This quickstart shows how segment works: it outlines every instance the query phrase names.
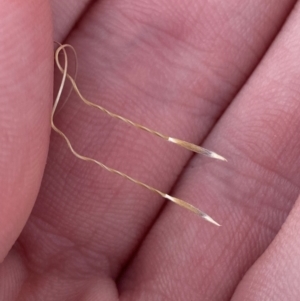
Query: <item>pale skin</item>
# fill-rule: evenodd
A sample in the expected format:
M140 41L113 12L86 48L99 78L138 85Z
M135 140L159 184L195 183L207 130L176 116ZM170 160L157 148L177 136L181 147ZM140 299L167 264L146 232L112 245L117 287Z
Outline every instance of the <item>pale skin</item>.
M0 270L0 300L76 300L81 301L114 300L207 300L214 301L299 300L300 259L300 200L297 200L300 188L300 6L293 0L238 1L170 0L50 1L39 0L21 1L4 0L0 7L0 83L1 87L0 126ZM204 221L197 216L128 181L74 157L60 136L50 131L50 115L53 102L53 87L59 85L60 75L56 70L54 79L54 41L73 44L78 54L79 63L78 86L84 96L114 112L163 133L201 145L227 158L227 163L196 155L126 125L86 106L73 95L55 118L55 122L68 136L79 152L97 159L154 187L190 202L213 217L223 227L217 227Z

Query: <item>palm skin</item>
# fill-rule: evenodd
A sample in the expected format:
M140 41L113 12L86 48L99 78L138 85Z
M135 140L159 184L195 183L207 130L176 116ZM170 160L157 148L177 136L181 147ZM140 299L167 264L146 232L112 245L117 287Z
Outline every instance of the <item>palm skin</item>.
M300 59L300 8L295 1L204 1L189 0L137 1L128 0L94 1L14 1L4 0L0 8L2 33L1 40L0 179L0 300L134 300L247 300L299 300L299 227L300 203L296 201L299 192L300 112ZM53 82L53 40L72 44L78 53L79 65L78 86L88 99L132 120L169 135L202 145L225 156L229 162L224 163L193 155L186 151L120 123L84 105L73 95L55 118L56 123L69 137L77 151L97 159L163 191L188 201L205 211L223 225L218 229L188 212L125 180L77 159L71 154L62 138L53 132L49 143ZM51 9L54 17L54 38L52 34ZM57 72L55 82L60 80Z

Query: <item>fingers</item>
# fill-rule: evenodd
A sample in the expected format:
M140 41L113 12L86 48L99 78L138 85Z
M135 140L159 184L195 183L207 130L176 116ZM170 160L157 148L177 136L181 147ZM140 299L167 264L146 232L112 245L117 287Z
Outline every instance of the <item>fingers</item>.
M50 110L52 98L52 85L51 78L53 70L52 39L52 30L50 16L50 9L45 1L2 1L0 8L0 26L2 30L0 38L0 56L1 64L0 77L1 95L0 100L1 104L0 109L0 206L0 260L1 262L18 236L26 221L36 198L44 169L47 154L50 129Z
M218 164L206 161L196 156L188 166L176 187L174 194L181 198L194 200L193 204L212 214L215 219L223 225L219 228L210 226L168 204L161 216L156 222L142 246L135 260L123 276L120 285L125 300L135 300L145 291L150 292L149 299L159 296L171 299L174 295L179 300L229 300L236 286L246 271L267 247L279 230L293 203L299 193L300 177L299 173L300 165L300 135L299 131L300 121L299 85L300 65L298 58L300 50L299 4L297 5L278 37L253 75L231 105L204 144L208 148L220 150L228 160L228 164ZM257 276L252 274L252 279Z
M259 60L289 11L293 2L281 2L270 9L268 2L260 2L250 7L229 2L220 7L219 3L191 1L184 6L176 1L170 7L170 1L161 2L158 8L152 1L140 3L114 1L110 2L96 3L67 41L77 49L80 67L78 84L83 94L90 100L100 104L114 112L156 130L194 142L201 142ZM112 277L116 277L156 217L162 205L162 200L151 193L97 167L74 158L61 138L53 134L48 168L39 200L21 240L31 263L42 265L59 252L64 254L65 267L71 264L69 253L75 250L78 256L82 255L86 264L75 266L81 271L93 267L93 272L97 274L101 270ZM56 123L68 136L78 152L97 159L108 165L163 191L169 192L191 154L129 127L81 104L73 96L56 119ZM246 29L257 46L254 50L246 45ZM75 243L73 248L65 247L65 240ZM41 238L32 241L32 236ZM264 30L257 35L262 26ZM186 200L195 200L189 196ZM212 26L211 20L216 20Z
M300 291L298 283L300 267L300 264L298 259L300 254L300 242L299 238L300 224L300 201L299 197L294 207L287 220L273 242L271 244L265 252L256 262L252 268L247 273L239 285L231 301L240 300L250 301L261 300L286 300L295 301L299 299Z
M54 33L54 41L63 42L64 40L70 32L72 28L84 13L87 8L92 1L90 0L74 0L68 1L52 0L50 1L53 15Z

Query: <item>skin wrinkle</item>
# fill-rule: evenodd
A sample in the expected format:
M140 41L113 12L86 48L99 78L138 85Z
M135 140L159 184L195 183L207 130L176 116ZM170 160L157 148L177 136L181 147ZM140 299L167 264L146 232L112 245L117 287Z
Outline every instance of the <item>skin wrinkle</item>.
M147 107L147 111L149 111L149 116L148 116L145 118L150 120L154 118L156 114L157 110L155 112L153 104L152 106L151 104L148 109ZM132 84L132 87L139 90L145 94L151 96L151 103L153 100L157 100L157 98L153 98L155 97L149 94L145 93L145 91L141 89L134 84ZM121 78L126 79L126 82L129 83L128 78L124 76L123 78L120 73L116 72L114 73L117 73L120 77ZM117 108L114 108L114 111L118 112L118 107L119 106L121 107L122 104L118 105ZM164 105L165 108L167 106L160 102L161 105ZM146 124L149 122L145 122L145 120L144 119L143 123ZM151 114L151 111L153 111L153 114ZM134 108L136 111L136 106ZM151 119L149 118L150 116L151 118ZM137 120L138 122L140 121L138 120ZM100 115L101 117L101 112ZM126 100L128 100L127 98ZM162 110L161 108L160 110ZM164 111L166 111L165 109ZM130 109L130 106L129 107ZM150 121L149 123L150 124Z
M61 42L65 40L69 34L75 27L76 25L85 14L95 1L96 0L75 0L67 1L54 0L50 1L50 5L51 4L54 23L54 40ZM71 8L74 7L74 9ZM69 18L66 17L69 16Z
M292 300L297 300L299 294L297 281L297 260L293 259L298 252L298 242L296 233L298 228L299 202L299 197L291 213L281 230L266 252L262 256L250 270L239 286L232 300L239 300L238 297L241 292L242 287L244 290L243 294L247 296L247 301L258 300L269 300L270 296L274 300L282 300L283 297ZM278 286L273 285L278 278ZM288 294L283 293L287 287L288 289ZM290 268L294 266L296 266L296 268Z
M287 191L293 190L296 191L299 186L298 184L285 177L279 173L280 179L274 183L275 176L279 174L275 171L267 167L261 166L261 164L254 161L250 160L251 158L247 157L243 158L243 165L240 165L239 168L236 168L234 162L233 163L231 168L234 174L237 174L237 178L243 177L246 180L252 180L253 184L249 185L249 183L245 188L248 190L243 190L239 195L237 191L235 191L235 198L229 194L228 198L229 202L240 199L243 195L247 195L248 199L253 199L254 194L251 198L248 194L249 192L254 191L255 194L260 193L261 189L258 191L252 188L258 183L262 183L264 191L270 191L272 188L272 184L276 184L275 187L278 187L284 184L290 187ZM256 174L262 175L258 177L256 176L252 176L242 171L244 170L251 169L256 169ZM217 177L220 171L217 168L216 171L212 173L212 177ZM236 153L236 151L230 150L236 156L240 156L240 152ZM247 206L247 210L254 207L252 203L251 205ZM286 195L282 192L279 193L283 196ZM246 160L244 159L248 159L247 165L245 164ZM227 193L223 191L223 195ZM237 200L235 204L239 203Z
M282 212L283 215L281 219L283 221L287 214L285 209L284 211L284 206L286 206L286 201L278 209L276 205L275 208L273 202L261 202L254 207L253 202L240 204L240 200L242 196L247 196L247 199L251 200L255 199L259 199L259 195L265 195L266 193L271 194L274 189L272 189L272 181L266 181L267 178L271 177L266 175L258 179L256 177L252 179L256 181L252 185L254 188L259 182L263 186L257 190L253 190L249 184L247 186L247 191L239 191L238 195L236 191L234 196L229 191L229 195L227 198L229 202L234 203L234 206L242 206L241 209L248 218L249 216L254 223L255 220L257 225L262 224L264 229L270 229L271 233L275 234L277 231L266 224L257 219L256 215L259 207L260 211L263 210L269 213L271 208L273 213L275 211ZM285 194L283 192L274 190L276 191L276 195L283 196L282 200L291 199L290 205L291 207L293 198L289 197L294 194L289 193L284 199ZM250 176L242 175L239 170L236 170L240 178L241 174L245 179L249 181ZM294 186L294 191L298 191L298 186ZM279 186L277 181L276 186ZM263 174L262 171L258 173ZM266 196L263 198L267 199ZM274 186L274 180L273 183Z
M43 247L48 248L49 253L54 254L49 256L47 260L40 259L40 263L44 264L43 269L35 269L38 267L42 267L42 264L37 264L36 260L39 259L33 258L28 252L26 263L27 269L37 275L46 274L48 271L55 270L56 262L59 261L58 271L67 278L78 279L83 276L87 279L91 278L91 274L99 276L99 271L95 265L95 257L99 262L99 254L93 254L92 250L86 248L85 244L79 245L74 241L70 240L65 236L61 236L58 230L36 216L34 219L38 225L39 231L43 232L46 230L49 235L47 235L46 246ZM75 265L69 265L66 259L73 256L74 251L81 253L77 258L84 260L84 265L77 261L72 263ZM108 262L104 255L101 255L101 263ZM23 249L23 254L27 254L19 240L18 247ZM103 274L109 271L109 264L107 264L107 269L102 271ZM60 235L62 238L57 239ZM58 240L60 244L56 244ZM55 251L59 249L59 253ZM94 270L94 274L90 272Z
M81 144L77 146L76 141L80 140L81 136L77 134L79 133L79 131L75 131L75 133L76 137L72 138L72 142L74 139L75 145L75 147L79 149L81 153L88 153L88 151L91 146L91 144L94 144L95 139L98 134L98 131L95 131L95 135L90 138L93 143L88 143L84 145ZM103 172L97 168L95 168L95 174L94 172L90 173L90 167L91 166L87 165L83 167L86 172L82 172L78 174L78 177L85 177L90 179L90 181L97 181L97 178L93 176L99 172ZM84 165L83 163L75 159L74 163L68 171L69 175L74 170L76 170L76 166L81 165L79 166ZM71 137L75 135L71 131L70 135L67 130L67 135ZM107 159L107 156L100 159L104 161L104 163ZM65 128L69 128L69 125L74 122L70 122ZM75 126L79 129L81 128L80 124ZM107 139L109 137L107 136L106 140L102 141L104 145ZM114 151L112 147L111 149L109 149L110 153ZM82 113L80 113L80 112L76 112L76 116ZM119 134L120 133L119 129L115 132ZM119 140L118 137L117 139L116 137L116 144ZM103 129L99 132L105 132L105 128L103 131ZM75 120L76 118L74 115L73 119ZM63 164L65 164L64 162L68 162L67 161L63 161ZM115 148L118 146L116 145L113 147ZM104 126L106 127L106 122ZM90 120L87 121L90 123ZM97 146L95 143L95 147Z
M144 154L146 150L147 152L147 148L141 148L139 145L139 140L137 140L137 142L131 149L131 151L137 152L136 158L142 157L142 154L139 154L139 149L145 149ZM90 181L92 181L96 182L98 180L93 176L93 172L92 175L87 174L89 173L87 170L87 173L82 173L78 176L90 178ZM160 170L156 170L155 168L152 168L152 172L150 169L149 172L144 175L148 177L146 178L151 178L151 174L156 173L154 174L160 173ZM87 147L80 147L80 152L83 153L87 154L88 152L87 151L90 146L93 143L89 143ZM111 149L110 154L110 155L114 153L114 149L118 148L118 146L116 145ZM118 135L125 135L123 134L119 134L122 133L123 129L120 131L119 129L115 131ZM114 162L114 167L118 169L119 169L119 165ZM101 158L101 160L105 162L107 158ZM99 169L95 169L95 173L98 173ZM80 165L82 164L82 162L75 161ZM119 140L119 138L116 138L116 144ZM95 132L95 136L98 135L96 130ZM96 140L92 135L92 140ZM72 168L73 169L75 168L75 164ZM79 139L74 139L74 141L78 140ZM133 129L134 132L137 129ZM152 155L155 155L154 151ZM134 166L131 168L134 169ZM140 133L138 134L142 134L144 133ZM147 146L146 144L145 147ZM115 189L117 188L116 186Z
M249 154L249 141L252 136L246 136L248 137L243 136L243 139L247 138L247 143L243 148L241 143L234 143L234 141L238 142L241 141L240 138L235 140L230 138L229 136L228 140L234 148L234 154L240 156L243 154ZM256 165L261 168L262 167L267 170L275 174L279 172L278 166L276 167L267 166L264 160L257 161L253 155L251 157L247 155L243 157L252 161ZM243 124L243 129L247 129L247 133L251 132L253 137L257 137L257 133L262 134L261 128L265 128L266 127L258 125L255 126L247 127ZM278 118L275 116L284 116L288 113L281 110L277 110L280 113L274 114L274 121L267 122L267 118L263 117L265 121L264 122L269 124L270 122L278 123ZM278 164L280 163L281 154L283 154L285 150L283 148L281 151L277 152L276 156L272 151L270 155L274 156L274 160L277 160ZM261 149L267 149L261 147L261 143L259 146L254 140L252 144L254 148L252 154L256 153L256 148L258 148L258 152L261 152ZM290 183L295 186L299 186L289 178L280 173L279 175ZM280 127L275 131L274 126L268 127L268 129L277 134ZM247 114L255 117L259 113L252 113L251 110ZM296 121L296 115L295 110L290 109L290 110L294 116ZM295 139L291 138L288 143L282 142L287 145L290 145L290 141L296 141ZM282 140L288 136L287 134L290 130L288 128ZM288 115L285 119L288 120L292 120ZM285 164L288 161L284 160L281 165ZM267 116L271 116L269 111ZM282 122L282 118L279 118L280 122ZM269 147L269 149L274 149L274 147ZM272 137L274 135L270 134L272 135L267 135ZM267 143L264 140L263 143Z
M165 35L175 39L181 42L183 42L191 48L191 47L195 49L198 53L199 49L199 44L197 48L190 43L186 40L186 35L184 35L184 39L179 39L171 33L177 30L172 30L171 32L167 31L162 31ZM161 28L158 26L153 27L154 23L155 24L157 23L152 20L152 23L150 20L150 26L149 23L146 23L147 26L151 29L155 28L156 31L161 31ZM217 34L217 37L222 40L223 39L223 35L221 31L221 33L216 31L215 34ZM212 21L212 23L211 28L209 29L214 29L215 25ZM226 21L225 23L223 19L223 28L226 27ZM214 50L216 45L212 45L211 50ZM217 22L220 22L219 18L216 17ZM219 40L217 39L213 39L213 42ZM204 49L200 48L201 51L203 52ZM139 22L143 22L143 20L139 20ZM180 21L180 26L181 28L182 24ZM202 43L206 46L207 47L206 43ZM229 16L228 18L228 22L230 20ZM210 70L211 67L212 66L208 66ZM162 42L165 40L161 39ZM129 19L130 19L130 17L126 17ZM174 51L173 47L172 50L173 51ZM150 16L152 16L151 13ZM165 23L168 24L168 22ZM229 42L227 41L226 41L227 43ZM150 40L152 39L147 39Z
M27 277L28 276L28 272L22 264L20 256L16 252L12 251L7 257L5 262L1 264L0 277L5 277L6 281L1 283L2 284L0 292L0 300L14 300L21 288L22 284ZM12 267L12 273L9 272ZM9 292L8 296L5 291Z
M242 169L234 169L234 172L238 173L239 176L243 176L246 178L254 180L257 182L259 182L264 185L264 184L270 186L269 188L271 188L271 184L274 184L274 176L278 176L279 175L282 180L288 184L291 188L298 189L299 186L300 185L285 176L281 173L278 173L278 170L274 169L269 166L265 166L259 162L256 162L256 160L251 160L253 159L249 157L244 157L249 161L247 164L247 168L250 165L254 168L258 169L260 171L256 171L262 175L273 175L272 180L267 180L267 176L262 176L258 179L254 176L248 175L242 172Z

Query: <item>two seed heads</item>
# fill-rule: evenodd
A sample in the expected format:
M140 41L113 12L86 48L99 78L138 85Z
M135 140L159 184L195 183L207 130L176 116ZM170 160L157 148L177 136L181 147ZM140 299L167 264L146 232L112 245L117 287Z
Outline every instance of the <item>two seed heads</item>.
M62 74L62 81L56 98L53 107L51 118L51 125L53 130L63 137L73 155L79 159L85 161L89 161L96 164L110 172L118 175L128 180L153 192L158 194L162 197L196 214L205 220L217 226L221 226L217 222L208 215L187 202L164 193L157 189L135 179L119 171L109 167L102 163L92 158L87 157L78 153L73 147L67 136L60 130L56 126L54 122L54 116L67 78L71 82L72 88L82 101L87 105L95 108L110 116L128 124L134 127L145 131L151 134L159 137L167 141L175 144L193 152L204 155L211 158L223 161L228 161L224 158L216 153L191 143L178 139L167 136L130 120L117 114L113 113L101 106L91 102L83 97L77 86L75 79L68 74L68 58L66 48L70 48L75 54L76 59L77 61L76 50L70 45L66 44L59 46L55 53L55 61L58 68ZM60 65L59 54L63 51L64 59L64 66Z

